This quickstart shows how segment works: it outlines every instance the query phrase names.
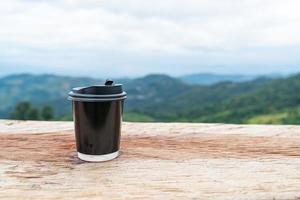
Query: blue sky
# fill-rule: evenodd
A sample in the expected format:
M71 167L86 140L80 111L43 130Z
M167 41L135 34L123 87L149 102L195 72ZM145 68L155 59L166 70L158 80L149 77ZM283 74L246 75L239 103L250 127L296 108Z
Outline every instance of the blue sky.
M300 71L300 0L163 0L50 0L10 0L0 2L0 76L15 73L46 73L65 74L75 76L113 77L120 76L138 76L150 73L163 73L175 75L206 72L232 74L256 74L279 73L288 74Z

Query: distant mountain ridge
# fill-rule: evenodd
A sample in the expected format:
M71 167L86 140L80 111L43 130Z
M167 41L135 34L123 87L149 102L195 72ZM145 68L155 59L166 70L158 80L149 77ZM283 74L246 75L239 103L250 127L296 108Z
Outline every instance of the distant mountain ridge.
M218 74L204 73L200 73L198 74L193 74L181 76L180 75L179 79L186 83L190 84L209 85L216 84L216 83L229 81L232 82L238 82L236 83L250 81L260 78L271 78L269 79L279 78L283 76L279 74L259 75L246 75L236 74L230 75Z
M300 123L300 92L300 75L295 75L285 78L259 78L251 81L239 82L221 82L211 85L188 84L180 79L161 74L155 74L135 79L114 80L118 82L124 83L124 88L128 95L125 107L125 120L134 121L178 121L201 122L244 123ZM0 79L0 118L8 118L11 113L18 102L23 101L29 101L38 107L49 105L54 108L56 119L71 119L71 104L67 99L67 93L74 87L85 85L95 85L103 83L104 79L96 79L84 77L73 77L50 75L40 75L21 74L4 77Z

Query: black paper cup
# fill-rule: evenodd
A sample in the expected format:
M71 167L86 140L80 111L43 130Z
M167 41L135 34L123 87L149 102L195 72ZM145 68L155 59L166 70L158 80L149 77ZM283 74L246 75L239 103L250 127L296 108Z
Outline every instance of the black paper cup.
M111 81L106 81L105 85L101 85L75 88L69 93L69 100L72 100L73 108L73 118L75 126L75 130L76 144L78 156L81 160L93 162L98 162L111 160L115 158L119 155L121 128L124 99L126 99L126 94L123 90L121 84L115 84Z

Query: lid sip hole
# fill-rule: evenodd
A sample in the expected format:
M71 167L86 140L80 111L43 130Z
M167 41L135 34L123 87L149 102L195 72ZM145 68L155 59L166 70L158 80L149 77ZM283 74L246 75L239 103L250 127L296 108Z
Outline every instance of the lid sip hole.
M110 86L113 85L113 81L111 79L107 79L105 83L106 86Z

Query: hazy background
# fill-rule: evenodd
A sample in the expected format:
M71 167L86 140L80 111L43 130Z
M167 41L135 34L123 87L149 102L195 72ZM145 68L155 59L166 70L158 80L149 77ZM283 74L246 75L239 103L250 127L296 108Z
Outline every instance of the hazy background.
M71 120L71 103L66 100L68 92L74 87L85 85L101 84L107 77L112 78L117 82L123 83L128 95L125 106L125 121L206 122L268 124L300 124L300 40L300 0L151 0L10 0L0 2L0 118L8 118L28 120Z
M166 73L172 75L178 75L203 72L209 72L225 74L264 74L275 73L288 74L298 72L300 60L300 14L299 10L300 4L298 0L194 0L151 0L47 0L10 0L0 2L0 76L21 72L38 73L51 73L76 76L111 77L126 76L130 77L144 75L151 73Z

